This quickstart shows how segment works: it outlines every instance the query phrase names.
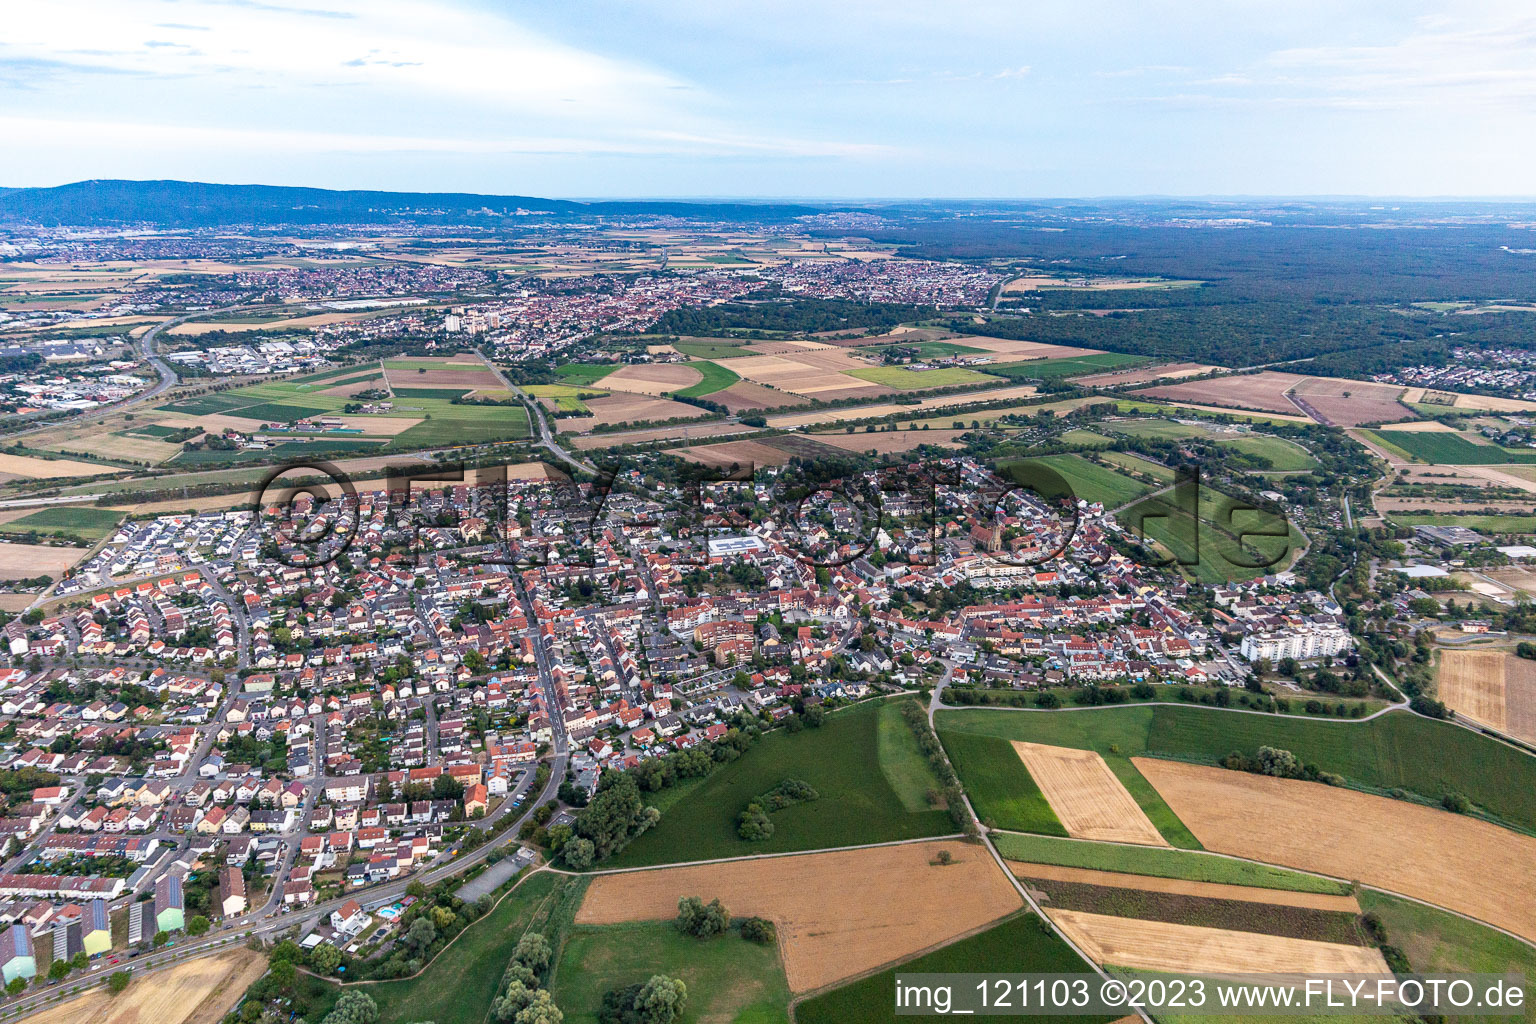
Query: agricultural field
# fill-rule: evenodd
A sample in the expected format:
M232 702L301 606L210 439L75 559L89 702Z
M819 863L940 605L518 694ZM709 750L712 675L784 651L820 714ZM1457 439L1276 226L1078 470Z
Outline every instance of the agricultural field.
M1370 438L1407 458L1430 464L1456 466L1465 465L1536 464L1536 449L1526 450L1506 449L1490 443L1475 443L1458 433L1432 432L1379 429L1363 431Z
M847 371L850 376L901 391L943 388L991 382L994 378L986 374L963 368L942 368L919 370L896 366L881 366Z
M1069 910L1048 910L1048 917L1097 963L1135 969L1188 974L1252 974L1275 973L1304 974L1390 974L1379 951L1364 947L1231 930L1133 919Z
M1156 496L1121 511L1118 518L1129 530L1156 543L1163 558L1178 559L1178 571L1199 582L1213 584L1246 580L1288 567L1291 557L1305 547L1305 538L1297 528L1279 514L1250 508L1247 503L1204 485L1198 494L1198 524L1177 502L1177 493ZM1238 535L1244 535L1245 544L1239 548Z
M803 400L797 396L788 394L749 381L739 381L724 389L710 395L711 400L724 406L732 413L750 412L784 406L801 404Z
M604 376L602 380L603 389L656 397L694 387L703 382L703 374L696 364L659 363L627 365Z
M46 574L55 578L78 562L87 553L83 548L0 542L0 580L9 581L34 578ZM4 532L4 524L0 524L0 532Z
M1418 419L1418 414L1400 401L1406 389L1398 386L1335 378L1310 377L1297 384L1291 393L1292 401L1324 425L1357 426L1368 423L1386 423Z
M19 533L59 534L91 541L102 539L114 532L123 515L122 511L88 506L60 506L44 508L0 525L0 533Z
M1326 893L1267 887L1256 884L1239 884L1137 874L1060 865L1009 861L1010 869L1017 877L1091 885L1100 888L1116 888L1148 893L1164 893L1227 901L1249 902L1343 913L1357 913L1361 910L1357 899L1338 884L1280 869L1205 853L1188 853L1169 849L1163 852L1171 854L1177 863L1191 861L1253 869L1336 886L1336 891ZM1088 849L1097 853L1116 849L1090 844Z
M751 433L754 429L736 423L710 422L674 424L664 427L597 433L572 437L568 445L578 450L590 450L607 449L626 444L642 444L660 441L705 438Z
M737 384L741 380L736 374L714 362L700 361L687 364L689 368L697 370L701 376L700 380L690 386L674 392L675 395L686 398L703 398L715 395Z
M1176 379L1207 374L1220 368L1208 364L1185 362L1168 363L1100 373L1076 378L1075 383L1087 387L1112 387L1151 383L1160 380Z
M1301 446L1287 439L1263 435L1251 435L1217 442L1225 447L1268 460L1273 471L1286 472L1306 471L1317 467L1317 461Z
M834 424L846 420L857 420L895 415L910 416L924 412L977 403L1034 398L1039 390L1031 384L940 396L923 400L914 405L900 405L892 403L875 403L844 408L785 414L768 418L769 427L783 429ZM1022 411L1022 409L997 409L959 414L967 423L973 420L989 422L1002 415ZM934 426L950 426L953 419L937 419L930 421ZM1038 410L1031 407L1029 415Z
M1437 675L1437 697L1458 714L1473 721L1530 743L1536 744L1536 661L1521 658L1506 650L1473 650L1447 649L1441 651Z
M1070 837L1075 838L1158 846L1169 845L1097 753L1078 749L1015 741L1011 744Z
M694 338L690 337L681 339L672 346L679 353L697 359L733 358L746 355L745 346L747 342L743 339L719 338Z
M1111 509L1124 505L1149 492L1150 487L1076 454L1061 454L1025 460L1027 464L1043 464L1059 474L1071 490L1072 495L1081 500L1100 503ZM997 466L999 472L1006 472L1009 462Z
M544 405L554 411L586 415L590 412L584 400L606 396L608 392L565 385L528 385L523 388L527 393L541 400Z
M1492 535L1519 534L1536 534L1536 516L1504 515L1415 514L1391 513L1387 517L1395 524L1406 526L1425 525L1460 526L1482 533Z
M879 355L891 347L914 350L920 358L941 358L959 355L974 355L986 353L985 349L948 341L916 341L907 343L897 342L870 346L860 346L860 350Z
M878 431L874 433L856 432L852 434L831 432L817 433L809 436L817 443L852 452L874 452L881 455L907 452L924 445L938 445L948 447L959 447L958 439L965 431L951 429L925 430Z
M1115 420L1100 424L1100 429L1139 438L1148 438L1160 440L1180 440L1211 437L1219 428L1210 425L1159 419Z
M807 992L909 956L983 926L1018 910L1024 903L983 846L972 843L940 841L774 858L732 861L596 876L576 917L577 925L610 925L625 922L673 919L680 897L719 898L733 916L760 916L775 921L790 990ZM939 864L939 853L947 852L952 862Z
M562 419L558 426L562 432L570 430L588 430L597 425L612 426L629 423L662 422L677 419L696 419L710 415L708 411L692 405L634 392L615 391L604 397L584 400L590 413L590 417ZM618 442L607 440L601 444L607 446Z
M1001 741L981 748L989 752L988 759L956 760L955 767L968 793L986 792L986 787L1003 787L1005 791L1017 790L1020 761L1010 741L1024 741L1096 751L1161 835L1174 846L1197 849L1200 845L1128 759L1144 751L1151 708L1128 708L1066 715L1043 712L1006 712L973 709L940 711L935 722L946 750L967 748L969 736L977 736ZM1002 756L1004 749L1012 758L1011 766ZM1039 802L1049 808L1042 794ZM1036 813L1031 820L1044 820ZM1049 831L1031 827L1027 831ZM1128 711L1142 713L1128 717Z
M713 467L784 465L790 461L791 453L766 441L742 440L695 446L675 450L674 454L690 461Z
M218 1024L235 1005L245 990L267 970L266 957L250 950L240 949L196 960L134 980L121 994L113 996L102 986L53 1007L25 1017L29 1024Z
M1536 1003L1531 997L1536 988L1536 949L1496 930L1433 907L1370 890L1361 890L1360 899L1363 910L1376 916L1381 922L1391 943L1401 949L1414 971L1441 973L1522 973L1527 978L1525 1020L1536 1023Z
M1033 914L1020 914L984 931L925 954L903 964L798 1003L794 1011L797 1024L934 1024L954 1018L936 1015L895 1015L894 1010L894 985L897 974L958 972L991 972L1088 973L1089 967ZM1114 1017L1038 1015L1029 1019L1045 1024L1108 1024Z
M869 363L833 346L805 343L808 348L788 343L773 346L755 345L749 350L753 354L735 358L718 360L719 365L748 381L806 398L828 401L892 394L895 389L857 377L851 371L873 369ZM765 347L784 354L764 354L761 350ZM982 382L988 378L977 375Z
M877 731L879 704L867 703L829 715L822 727L791 734L778 730L764 736L749 752L707 777L690 783L662 819L604 867L633 867L671 862L832 847L948 834L952 827L948 814L942 810L908 811L881 772ZM737 837L736 818L748 802L788 777L805 781L818 791L820 798L774 813L775 833L764 842L748 842Z
M1137 758L1137 766L1208 849L1360 881L1464 913L1530 939L1536 937L1536 890L1527 885L1529 864L1536 863L1536 839L1464 815L1327 785L1149 758Z
M958 731L942 733L942 742L981 821L992 827L1056 836L1067 836L1067 831L1009 741L995 736Z
M1291 414L1298 413L1298 408L1287 396L1287 392L1308 378L1299 375L1272 371L1215 378L1192 383L1167 385L1137 390L1134 395L1180 402Z
M668 920L601 926L578 925L567 936L554 972L551 994L569 1024L596 1024L605 993L644 982L657 973L684 981L689 999L681 1022L723 1021L750 1024L787 1024L790 993L777 947L750 942L729 934L706 942L684 935Z
M618 369L621 364L591 364L569 363L557 367L555 372L565 382L574 386L593 385Z
M991 364L984 366L987 373L1016 379L1055 380L1097 374L1113 368L1137 366L1148 361L1148 357L1109 352L1091 352L1062 358L1050 358L1031 361Z
M122 472L120 467L63 458L46 458L0 452L0 483L17 479L51 479L67 477L88 477Z
M1115 443L1112 439L1089 429L1077 428L1065 432L1058 439L1061 443L1088 448L1099 448L1109 446Z
M1176 472L1171 468L1130 453L1108 451L1100 453L1100 458L1121 470L1147 475L1160 484L1172 483L1176 478Z

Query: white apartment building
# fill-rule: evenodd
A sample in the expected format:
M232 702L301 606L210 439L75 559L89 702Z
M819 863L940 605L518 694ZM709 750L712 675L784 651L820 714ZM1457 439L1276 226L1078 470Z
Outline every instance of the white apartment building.
M1337 626L1310 626L1278 632L1251 634L1243 638L1240 647L1240 654L1251 663L1263 658L1274 662L1287 657L1302 660L1332 656L1352 648L1355 642L1347 631Z

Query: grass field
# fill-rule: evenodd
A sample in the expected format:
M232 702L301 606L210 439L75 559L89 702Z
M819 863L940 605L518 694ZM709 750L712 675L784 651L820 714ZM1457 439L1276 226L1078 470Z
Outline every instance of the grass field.
M861 351L877 354L891 348L900 348L904 350L916 350L919 356L925 358L939 358L957 355L974 355L985 354L987 350L950 342L927 341L907 343L896 342L860 347Z
M1161 546L1165 557L1177 558L1179 571L1198 582L1214 584L1247 580L1287 567L1293 553L1302 549L1305 539L1298 529L1275 515L1261 511L1245 511L1247 504L1208 486L1201 487L1198 500L1198 524L1176 503L1177 493L1154 496L1121 512L1118 519L1132 530L1143 529L1147 538ZM1236 537L1241 533L1247 536L1247 546L1240 549ZM1268 532L1283 529L1285 535L1267 536ZM1268 561L1269 565L1243 564Z
M1156 419L1110 422L1102 424L1100 428L1134 437L1164 440L1180 440L1199 437L1208 437L1212 433L1209 428L1193 424Z
M1536 463L1536 449L1521 450L1507 449L1491 444L1475 444L1458 434L1426 431L1368 430L1366 434L1394 449L1422 462L1438 465L1487 465L1525 463Z
M523 388L528 394L553 402L558 411L586 415L590 411L585 404L584 399L600 397L608 393L603 391L565 385L528 385Z
M1106 467L1100 466L1076 454L1060 454L1021 461L1027 464L1041 464L1055 471L1066 483L1076 498L1092 502L1102 502L1107 509L1117 507L1150 492L1151 488ZM998 465L998 472L1006 472L1008 467L1015 463L1005 462Z
M86 506L45 508L4 524L0 524L0 532L13 533L26 533L34 531L42 533L61 533L89 540L98 540L111 534L123 516L123 512Z
M918 745L916 736L903 717L897 702L888 701L881 704L877 724L877 750L881 771L905 809L910 812L920 812L930 809L928 792L940 789L940 783Z
M975 972L1087 973L1089 968L1064 942L1046 930L1046 926L1033 914L1022 914L977 934L884 971L799 1003L794 1013L798 1024L918 1024L933 1024L954 1018L938 1015L896 1015L894 1011L894 989L896 976L916 973ZM1057 1017L1032 1015L1031 1021L1088 1024L1102 1024L1114 1018L1085 1016Z
M1338 895L1347 893L1349 887L1341 883L1295 871L1215 855L1199 851L1102 843L997 832L992 838L1000 854L1008 860L1145 875L1156 877Z
M738 342L728 340L714 341L697 340L676 342L673 347L679 352L694 359L712 359L741 357L752 353L744 347L749 343L744 339Z
M1106 451L1100 454L1101 458L1119 468L1148 475L1160 483L1172 483L1176 477L1175 470L1130 453Z
M741 379L736 373L716 363L707 361L697 361L686 364L704 375L699 382L688 387L674 392L675 396L687 398L703 398L729 387Z
M1054 380L1123 368L1149 361L1147 357L1107 352L1079 356L1039 360L986 366L986 372L1016 379Z
M594 384L609 374L620 368L620 364L592 364L570 363L556 368L556 374L566 383L579 386Z
M366 986L380 1007L380 1024L407 1024L418 1021L480 1021L487 1013L515 944L541 914L568 896L566 889L580 884L550 873L538 873L522 881L491 913L468 927L447 951L415 978Z
M1115 443L1112 439L1094 431L1085 429L1072 429L1062 434L1059 439L1062 443L1089 448L1097 448L1109 446Z
M1316 460L1300 446L1286 439L1264 435L1253 435L1219 442L1222 446L1238 450L1244 453L1268 459L1273 470L1291 472L1311 469L1317 466Z
M915 370L897 366L884 366L848 370L845 375L900 390L916 390L951 387L967 384L998 383L986 374L963 368L944 368L924 370Z
M973 805L983 822L993 827L1064 837L1068 834L1008 739L960 731L944 734L943 742L951 761L964 783Z
M1392 712L1363 723L1247 714L1166 704L1069 713L1020 713L968 709L939 711L938 726L947 746L951 732L966 732L1097 750L1114 769L1116 761L1145 754L1210 764L1236 750L1251 754L1264 744L1292 751L1302 761L1342 776L1352 786L1380 793L1400 789L1437 802L1446 792L1459 792L1491 815L1524 829L1536 831L1536 759L1495 741L1449 723L1437 722L1404 712ZM1148 810L1149 817L1168 835L1157 815ZM1142 802L1136 788L1126 786Z
M1363 910L1380 918L1390 942L1403 951L1414 971L1438 973L1523 973L1526 979L1526 997L1525 1021L1536 1021L1536 949L1487 926L1424 904L1363 889L1358 898Z
M466 388L426 387L415 388L409 387L399 387L391 389L397 398L451 400L461 397L472 389Z
M877 730L880 706L870 703L830 715L822 727L791 734L777 730L763 737L751 751L705 778L689 785L658 823L604 867L628 867L752 854L814 849L946 834L952 830L946 811L908 812L880 769ZM819 799L774 813L774 835L764 842L746 842L737 836L736 819L748 802L787 778L803 779L819 792Z
M732 933L703 941L681 934L671 922L644 922L629 924L574 927L560 953L552 993L568 1024L596 1024L605 992L644 982L656 973L683 980L689 997L679 1024L720 1021L732 1024L782 1024L788 1020L789 990L776 947L747 941ZM439 1016L438 1021L471 1019Z
M1488 534L1503 534L1516 533L1531 534L1536 533L1536 516L1502 515L1411 514L1390 512L1385 515L1393 523L1406 526L1423 525L1460 526Z

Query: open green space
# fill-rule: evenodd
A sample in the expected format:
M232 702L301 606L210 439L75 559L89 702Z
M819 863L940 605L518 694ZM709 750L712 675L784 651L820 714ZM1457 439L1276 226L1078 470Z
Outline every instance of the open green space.
M1107 508L1119 507L1151 491L1150 487L1076 454L1061 454L1021 460L1024 464L1042 464L1057 473L1065 481L1074 497L1085 501L1102 503ZM1000 472L1008 472L1010 466L1017 465L1017 461L1001 463L997 467ZM1015 474L1011 474L1013 479L1022 479Z
M1157 419L1140 419L1100 423L1100 429L1135 437L1162 440L1181 440L1199 437L1208 437L1212 432L1210 428L1195 424Z
M1378 916L1385 930L1388 942L1402 950L1414 972L1450 974L1454 973L1523 974L1526 980L1525 1021L1536 1021L1536 949L1502 932L1454 914L1417 902L1366 889L1357 895L1363 911Z
M675 342L673 346L680 353L696 359L726 359L746 356L754 354L744 346L750 343L745 339L692 339Z
M968 384L997 383L986 374L963 368L943 368L924 370L915 370L897 366L883 366L848 370L846 375L900 390L918 390L951 387Z
M1460 793L1490 816L1521 829L1536 831L1536 759L1514 748L1454 724L1427 719L1405 711L1394 711L1366 721L1328 720L1242 713L1175 704L1158 704L1070 712L1016 712L973 709L940 711L936 722L946 745L951 732L968 732L1098 751L1114 769L1116 760L1143 754L1212 765L1233 751L1251 754L1264 745L1291 750L1301 761L1341 776L1350 787L1385 795L1397 790L1437 803L1446 793Z
M1446 526L1459 526L1489 534L1536 534L1536 516L1500 515L1417 514L1390 512L1385 515L1392 523L1407 526L1425 525Z
M877 726L877 750L881 771L906 810L910 812L920 812L930 809L929 794L942 788L928 761L922 753L913 730L903 717L898 702L886 701L880 707Z
M45 508L0 525L0 532L11 533L62 533L88 540L98 540L111 534L124 514L119 511L90 507L71 507Z
M1536 463L1536 449L1508 449L1492 444L1477 444L1456 433L1416 431L1368 430L1364 434L1393 449L1421 462L1437 465L1473 465L1528 464Z
M381 441L353 439L315 439L281 443L265 449L250 449L230 450L202 449L184 450L169 461L167 465L179 467L218 464L260 463L278 461L289 458L318 456L342 453L354 455L381 450L385 445Z
M999 737L961 732L952 732L944 734L943 743L951 762L964 783L972 804L983 823L993 827L1063 837L1068 834L1009 740Z
M1106 447L1115 443L1112 439L1104 435L1088 429L1076 428L1063 433L1058 439L1062 443L1081 447L1096 448Z
M867 703L828 715L822 727L791 733L778 729L762 737L747 753L702 779L690 783L659 822L603 867L623 867L832 847L948 834L953 830L947 812L935 809L909 813L881 770L878 739L879 704ZM749 802L788 778L803 780L818 791L820 798L773 813L775 833L766 841L750 842L737 837L737 817Z
M1252 435L1217 442L1223 446L1269 460L1272 470L1291 472L1308 470L1317 467L1317 462L1304 448L1286 439L1264 435Z
M553 402L558 411L584 415L590 412L585 403L586 399L606 396L608 392L566 385L528 385L523 388L528 394Z
M1159 483L1172 483L1176 477L1175 470L1132 453L1109 451L1099 453L1102 459L1118 468L1144 474L1151 477Z
M655 974L681 979L687 987L687 1005L677 1024L718 1021L733 1024L786 1024L790 993L776 945L748 942L733 932L704 941L683 934L670 922L639 922L606 926L577 926L571 931L561 952L551 993L569 1024L596 1024L604 993L646 981ZM437 1021L469 1019L438 1016Z
M1050 358L985 366L986 372L1016 379L1051 380L1094 374L1141 364L1149 361L1147 357L1110 352L1103 352L1070 357Z
M454 405L443 403L429 412L430 418L407 429L395 437L392 447L398 450L404 449L462 445L521 439L530 436L527 410L521 406L494 406Z
M1343 894L1349 890L1346 884L1292 870L1264 865L1194 850L1140 846L997 832L991 837L1000 854L1007 860L1171 878L1314 893Z
M989 929L886 970L798 1003L795 1009L796 1024L936 1024L954 1017L939 1015L895 1015L895 978L916 973L1088 973L1091 969L1035 915L1027 913L1009 919ZM1104 1024L1114 1016L1081 1016L1059 1017L1040 1015L1028 1019L1045 1024Z
M915 350L921 358L940 358L958 355L979 355L986 354L988 350L952 342L936 341L926 341L905 343L895 341L873 346L861 346L859 350L877 354L891 348L899 348L905 350Z
M556 374L565 382L577 386L594 384L609 374L620 368L620 364L594 364L568 363L556 368Z
M392 387L391 391L398 398L451 400L461 397L473 389L467 388L431 388Z
M703 376L699 382L688 387L674 392L674 396L688 398L703 398L729 387L741 379L736 373L724 367L710 361L695 361L688 364L692 368L699 370Z
M1196 582L1214 584L1247 580L1286 568L1293 556L1305 547L1305 536L1280 514L1250 508L1248 503L1205 485L1198 492L1198 518L1179 505L1177 491L1156 495L1121 511L1117 518L1134 533L1144 532L1146 538L1161 547L1160 557L1176 559L1179 571Z

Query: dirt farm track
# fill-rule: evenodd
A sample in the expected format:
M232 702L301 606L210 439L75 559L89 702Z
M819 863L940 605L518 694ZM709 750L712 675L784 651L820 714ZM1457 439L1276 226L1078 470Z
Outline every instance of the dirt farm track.
M1531 884L1532 865L1536 863L1536 839L1476 819L1412 803L1309 782L1282 779L1152 758L1133 758L1134 763L1206 849L1366 883L1452 909L1503 928L1528 939L1536 939L1536 887Z
M964 934L1019 909L1024 903L982 846L942 841L710 864L603 875L594 879L575 920L582 925L675 918L680 897L697 895L706 901L718 897L734 916L758 915L775 921L789 985L794 992L809 991L905 957ZM941 849L949 851L954 862L944 867L931 863Z

